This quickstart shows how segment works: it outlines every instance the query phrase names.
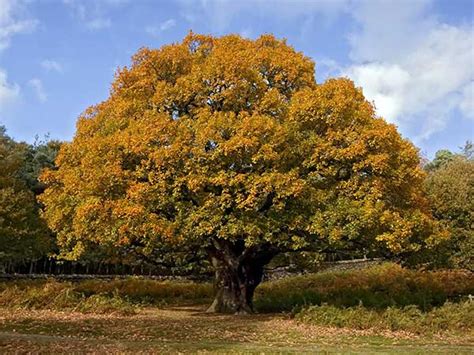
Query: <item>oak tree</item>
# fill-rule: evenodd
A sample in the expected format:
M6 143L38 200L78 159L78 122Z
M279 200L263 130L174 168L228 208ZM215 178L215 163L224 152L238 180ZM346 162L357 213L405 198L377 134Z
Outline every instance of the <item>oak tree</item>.
M63 145L56 162L58 170L45 173L42 180L49 186L41 198L46 207L45 218L56 233L65 257L76 258L95 245L126 249L147 259L161 251L181 251L187 254L206 253L215 271L217 296L208 311L227 312L251 312L254 290L262 279L263 267L278 253L290 250L322 251L344 249L363 249L372 254L393 255L425 247L440 237L421 191L424 176L416 147L400 136L395 127L377 116L372 105L349 79L331 79L322 84L315 83L314 62L282 41L267 34L253 41L233 35L218 38L190 33L182 42L157 49L142 48L134 57L130 66L118 70L108 99L87 109L78 120L76 134L72 142Z

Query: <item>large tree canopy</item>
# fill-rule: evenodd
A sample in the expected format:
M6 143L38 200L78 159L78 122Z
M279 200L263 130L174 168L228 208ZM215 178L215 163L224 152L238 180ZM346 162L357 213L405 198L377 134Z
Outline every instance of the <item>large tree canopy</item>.
M261 279L263 267L278 252L291 250L365 249L368 253L385 255L416 250L439 238L420 190L424 176L416 147L401 137L394 126L377 117L372 106L349 79L331 79L320 85L315 82L313 61L272 36L266 35L254 41L233 35L217 38L190 33L183 42L154 50L142 49L133 57L132 66L118 70L108 100L86 110L79 120L73 142L63 145L57 160L58 170L47 172L43 178L49 187L41 197L46 207L45 216L54 231L66 257L75 258L95 244L120 248L149 257L159 250L205 251L215 268L218 291L211 311L250 312L253 293Z

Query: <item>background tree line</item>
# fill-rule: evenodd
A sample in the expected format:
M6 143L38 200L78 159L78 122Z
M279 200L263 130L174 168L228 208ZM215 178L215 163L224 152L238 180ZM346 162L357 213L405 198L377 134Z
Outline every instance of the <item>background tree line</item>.
M55 158L60 145L59 141L42 141L38 140L33 144L29 144L15 141L7 135L5 127L0 127L0 264L4 269L10 266L17 265L44 257L55 252L54 237L40 217L40 206L35 197L42 192L44 188L43 184L39 182L38 178L42 168L53 167Z

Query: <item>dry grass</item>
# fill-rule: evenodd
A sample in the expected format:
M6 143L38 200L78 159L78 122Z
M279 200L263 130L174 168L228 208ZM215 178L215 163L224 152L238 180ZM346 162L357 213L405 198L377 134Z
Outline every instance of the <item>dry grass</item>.
M416 334L435 334L448 333L461 335L466 334L473 334L474 330L474 301L467 300L456 304L448 303L440 307L434 308L431 311L423 312L415 306L410 306L402 308L392 307L382 310L378 310L368 309L362 306L343 308L339 308L327 305L319 306L311 306L302 310L296 314L296 319L305 323L344 328L361 329L383 329L393 331L407 331Z
M426 353L437 351L468 353L473 351L472 337L434 335L430 337L421 337L407 332L380 330L357 330L309 325L305 324L281 314L277 315L264 314L247 316L217 315L205 314L202 306L191 307L160 308L142 308L137 314L130 316L37 310L18 310L4 313L0 309L0 352L12 351L21 352L45 352L50 353L69 352L137 352L168 353L186 352L261 353L275 352L298 353L330 352L411 351Z
M344 272L326 272L286 278L281 280L264 283L257 288L255 302L258 311L267 312L296 311L309 305L329 304L338 307L354 307L361 303L367 308L385 309L389 307L397 307L418 306L423 312L442 305L447 301L458 301L469 294L474 294L474 278L472 273L462 271L424 272L404 269L394 264L385 264L367 269ZM133 313L135 308L148 305L163 306L177 304L203 304L212 302L213 290L211 283L200 283L181 281L158 281L132 277L124 280L89 280L76 283L53 281L24 281L0 283L0 306L16 308L70 310L101 313L108 312Z
M88 280L75 285L74 289L78 292L84 293L86 295L98 294L117 295L121 297L126 297L131 300L143 303L156 303L161 304L190 302L194 303L207 302L213 297L213 286L209 283L200 283L188 281L163 281L149 280L141 278L130 278L125 280L121 279L109 281L97 280Z
M462 272L448 272L426 273L406 270L394 265L384 265L375 268L350 272L330 272L291 278L263 284L258 292L256 303L264 310L277 310L300 309L305 304L318 304L326 299L330 301L326 308L309 308L305 319L302 314L293 319L287 314L260 314L248 316L210 315L203 312L212 297L212 285L187 282L164 282L133 278L126 280L104 281L96 280L77 283L50 281L25 281L0 284L0 352L65 353L83 352L114 353L142 352L155 353L199 352L256 353L375 352L400 352L431 353L435 352L474 353L472 327L453 327L463 314L469 318L473 308L461 309L462 304L432 309L448 299L457 300L473 290L473 275ZM414 315L424 317L440 328L448 331L421 332L412 327L393 326L394 322L413 321ZM382 312L389 312L391 325L378 327L370 326ZM430 317L417 308L399 309L406 304L424 305L426 312L431 310ZM339 322L320 321L318 317L339 318ZM365 307L344 308L362 300ZM369 326L353 326L358 322Z
M110 281L98 280L89 280L76 283L52 280L24 280L16 282L6 282L0 284L0 307L6 307L16 309L44 309L78 311L88 313L108 313L131 314L144 305L152 305L163 306L171 304L189 304L210 303L213 292L212 286L207 283L201 283L174 281L157 281L138 278L132 278L125 280L114 280Z
M325 272L292 277L262 284L256 291L256 305L259 310L268 312L289 311L309 305L320 305L325 303L339 307L357 306L361 303L365 306L371 308L384 309L391 306L400 307L415 305L424 311L443 305L447 301L457 301L470 294L474 294L474 276L472 272L460 270L425 272L406 269L392 263L388 263L366 269L341 272Z

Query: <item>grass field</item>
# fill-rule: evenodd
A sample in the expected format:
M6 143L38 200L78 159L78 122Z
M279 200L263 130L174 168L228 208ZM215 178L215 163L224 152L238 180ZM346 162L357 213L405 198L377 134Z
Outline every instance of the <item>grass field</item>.
M246 316L220 315L211 315L204 313L204 306L159 308L149 307L140 309L135 315L123 316L90 314L42 310L0 310L0 352L31 352L35 353L84 352L143 352L166 353L189 352L254 353L282 353L347 352L368 353L372 352L399 353L470 353L474 351L472 335L446 337L441 335L423 337L403 332L368 330L356 330L308 325L297 321L284 314L262 314Z
M310 274L264 283L257 289L256 304L259 314L245 316L205 314L204 309L212 301L212 284L180 281L156 281L139 278L112 281L96 280L74 283L51 280L6 282L0 283L0 352L23 353L134 352L157 353L196 352L249 353L381 353L474 353L474 302L470 295L474 293L474 274L465 271L427 272L408 270L393 264L387 264L363 270Z

